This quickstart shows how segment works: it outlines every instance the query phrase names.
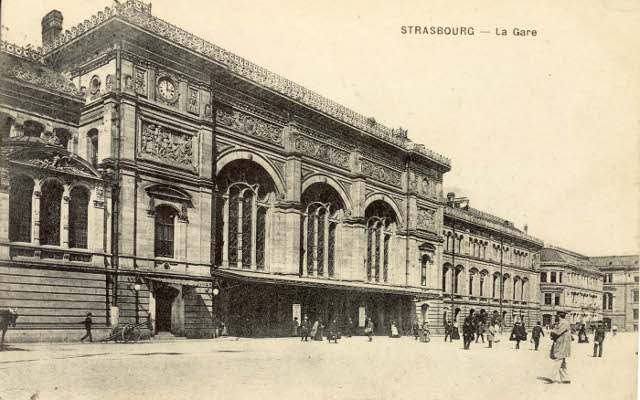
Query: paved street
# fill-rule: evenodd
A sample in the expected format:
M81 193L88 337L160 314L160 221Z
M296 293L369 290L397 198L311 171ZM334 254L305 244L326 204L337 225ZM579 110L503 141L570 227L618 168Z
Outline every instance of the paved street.
M493 350L475 342L469 351L461 350L461 341L445 344L439 336L427 344L414 342L412 338L393 339L377 336L371 344L363 337L346 338L337 345L320 342L301 343L296 339L242 339L228 338L204 341L155 342L140 344L59 344L55 345L19 344L0 354L0 399L28 399L37 392L37 399L257 399L431 399L531 399L542 400L579 398L636 399L637 335L621 334L614 338L608 336L605 343L605 358L591 358L592 345L574 342L569 367L572 381L570 385L545 384L537 377L546 376L551 368L547 353L551 342L545 340L538 353L529 349L529 343L523 343L519 352L513 349L515 343L501 342Z

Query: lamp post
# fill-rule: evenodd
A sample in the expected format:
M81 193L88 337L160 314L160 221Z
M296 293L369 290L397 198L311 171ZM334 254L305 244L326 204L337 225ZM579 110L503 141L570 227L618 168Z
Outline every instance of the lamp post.
M133 288L134 288L135 294L135 323L139 325L139 291L141 290L141 286L139 282L139 278L136 278L136 282Z

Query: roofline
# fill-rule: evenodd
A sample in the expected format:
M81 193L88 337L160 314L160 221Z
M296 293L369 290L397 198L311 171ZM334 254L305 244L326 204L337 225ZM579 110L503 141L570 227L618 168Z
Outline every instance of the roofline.
M277 93L295 102L299 103L382 140L400 147L408 152L414 153L437 165L446 172L451 169L451 159L427 149L424 145L415 143L408 139L406 130L402 128L392 129L376 121L371 117L366 117L321 95L217 46L151 14L151 6L139 0L128 0L123 4L118 4L107 8L67 31L51 43L44 44L44 57L60 50L67 44L108 21L116 18L194 52L217 64L225 67L231 75L236 75Z

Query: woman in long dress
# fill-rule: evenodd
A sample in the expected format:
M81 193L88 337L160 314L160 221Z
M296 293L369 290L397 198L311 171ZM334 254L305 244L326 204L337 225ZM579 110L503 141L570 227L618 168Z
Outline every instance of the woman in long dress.
M391 337L394 338L399 338L400 336L398 330L396 326L395 321L392 321L391 326Z
M319 322L317 319L313 324L310 333L310 335L313 340L315 340L316 335L318 331Z
M321 321L318 320L314 325L316 327L316 331L314 336L314 340L317 341L323 341L323 334L324 326L323 326ZM315 325L316 323L317 325L317 326Z
M372 321L371 318L367 318L364 331L365 335L368 336L370 343L372 340L374 332L373 334L373 332L374 326Z

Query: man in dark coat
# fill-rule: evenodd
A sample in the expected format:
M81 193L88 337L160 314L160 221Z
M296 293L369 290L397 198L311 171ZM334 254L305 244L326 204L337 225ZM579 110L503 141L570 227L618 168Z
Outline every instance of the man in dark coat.
M543 330L541 326L541 322L537 322L537 324L532 330L532 339L534 343L535 349L535 351L538 351L539 344L541 335L545 337Z
M300 337L301 335L301 341L308 341L309 331L309 321L307 316L305 315L301 324Z
M92 325L92 313L87 313L85 320L82 322L85 326L86 334L81 338L81 342L85 342L83 341L88 338L90 343L91 341L92 343L92 331L91 333Z
M603 324L598 324L595 331L594 340L594 346L593 357L596 357L596 353L598 357L602 357L603 347L603 343L605 339L605 332L606 332Z
M475 335L474 316L474 309L470 309L469 315L465 319L463 323L464 349L469 350L470 344L473 340Z
M447 340L448 337L449 339L449 341L452 342L452 335L453 327L451 323L451 321L447 321L445 327L445 335L444 339L445 343Z

